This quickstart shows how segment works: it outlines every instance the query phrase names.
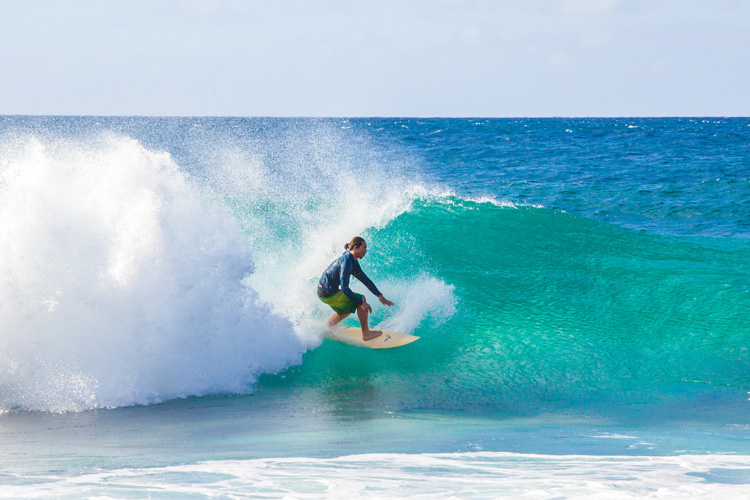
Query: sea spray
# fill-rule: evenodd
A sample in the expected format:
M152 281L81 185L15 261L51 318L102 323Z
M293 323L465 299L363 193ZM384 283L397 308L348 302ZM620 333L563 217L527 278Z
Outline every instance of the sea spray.
M379 241L378 232L411 208L416 200L434 196L422 180L413 175L406 175L397 164L385 163L365 136L349 133L345 139L339 127L329 122L315 120L281 127L269 142L258 136L239 147L220 141L216 147L208 146L202 156L201 180L219 200L231 207L252 247L257 269L248 279L252 286L277 314L283 315L294 324L297 334L308 342L320 342L324 321L332 312L317 300L315 288L322 272L343 250L343 244L356 235L373 236L370 253L362 262L367 274L374 279L385 295L397 302L396 308L385 310L370 294L367 299L375 305L374 322L389 318L385 326L409 333L430 317L435 325L445 321L455 310L451 286L433 275L412 266L413 261L424 258L415 248L396 244L392 237ZM398 273L398 268L410 268L409 274ZM398 234L396 240L408 239L408 234ZM362 286L355 279L352 286Z
M370 296L375 308L372 322L410 333L424 325L440 326L454 314L456 301L451 286L421 264L426 262L407 232L391 235L382 231L420 199L433 197L423 185L342 144L335 133L319 125L304 133L297 132L271 148L207 147L201 156L203 168L189 175L169 153L146 149L140 142L118 134L82 134L62 140L28 134L2 142L2 260L6 262L0 298L6 348L0 354L4 362L0 370L1 408L67 410L155 403L175 398L221 392L249 392L258 374L275 372L300 362L302 352L321 343L324 323L330 312L313 293L320 273L355 233L372 239L372 250L363 265L397 307L387 309Z
M59 411L150 403L205 393L246 391L259 373L277 371L300 360L304 348L288 321L270 311L247 282L253 271L251 254L234 217L225 209L209 202L167 154L146 150L135 140L107 134L88 141L44 141L31 137L5 141L0 156L0 338L0 407Z

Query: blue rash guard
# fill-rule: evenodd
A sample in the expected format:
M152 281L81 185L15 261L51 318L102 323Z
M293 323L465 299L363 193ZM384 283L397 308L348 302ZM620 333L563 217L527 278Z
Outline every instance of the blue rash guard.
M325 271L320 279L319 284L325 296L330 296L336 293L340 289L351 300L359 306L362 302L358 295L351 291L349 284L350 276L354 276L368 288L374 295L379 297L381 294L377 288L369 278L365 275L357 261L348 250L331 263Z

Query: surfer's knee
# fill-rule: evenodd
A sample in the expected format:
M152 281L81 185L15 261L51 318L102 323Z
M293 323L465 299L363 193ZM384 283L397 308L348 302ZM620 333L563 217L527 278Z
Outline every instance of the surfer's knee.
M334 314L329 318L328 323L327 321L328 326L333 326L337 324L344 319L350 315L348 314L344 314L336 312L334 312Z

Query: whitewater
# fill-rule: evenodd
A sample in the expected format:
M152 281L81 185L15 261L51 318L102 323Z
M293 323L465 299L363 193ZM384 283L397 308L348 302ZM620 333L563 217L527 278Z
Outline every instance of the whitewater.
M539 498L750 497L750 463L747 437L750 307L749 121L745 119L289 119L0 116L0 445L2 498L160 497L369 498L496 498L527 494ZM372 352L322 339L327 311L314 294L320 273L354 234L367 238L369 251L361 266L396 307L374 307L373 324L421 336L416 344L386 352Z

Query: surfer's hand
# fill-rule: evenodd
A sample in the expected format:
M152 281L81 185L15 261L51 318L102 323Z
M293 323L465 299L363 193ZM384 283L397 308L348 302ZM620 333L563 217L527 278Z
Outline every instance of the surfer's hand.
M364 307L370 314L373 311L371 306L369 305L364 297L362 297L362 302L361 306L365 306Z
M394 303L385 298L383 295L381 295L378 297L381 303L388 306L393 306L394 304Z

